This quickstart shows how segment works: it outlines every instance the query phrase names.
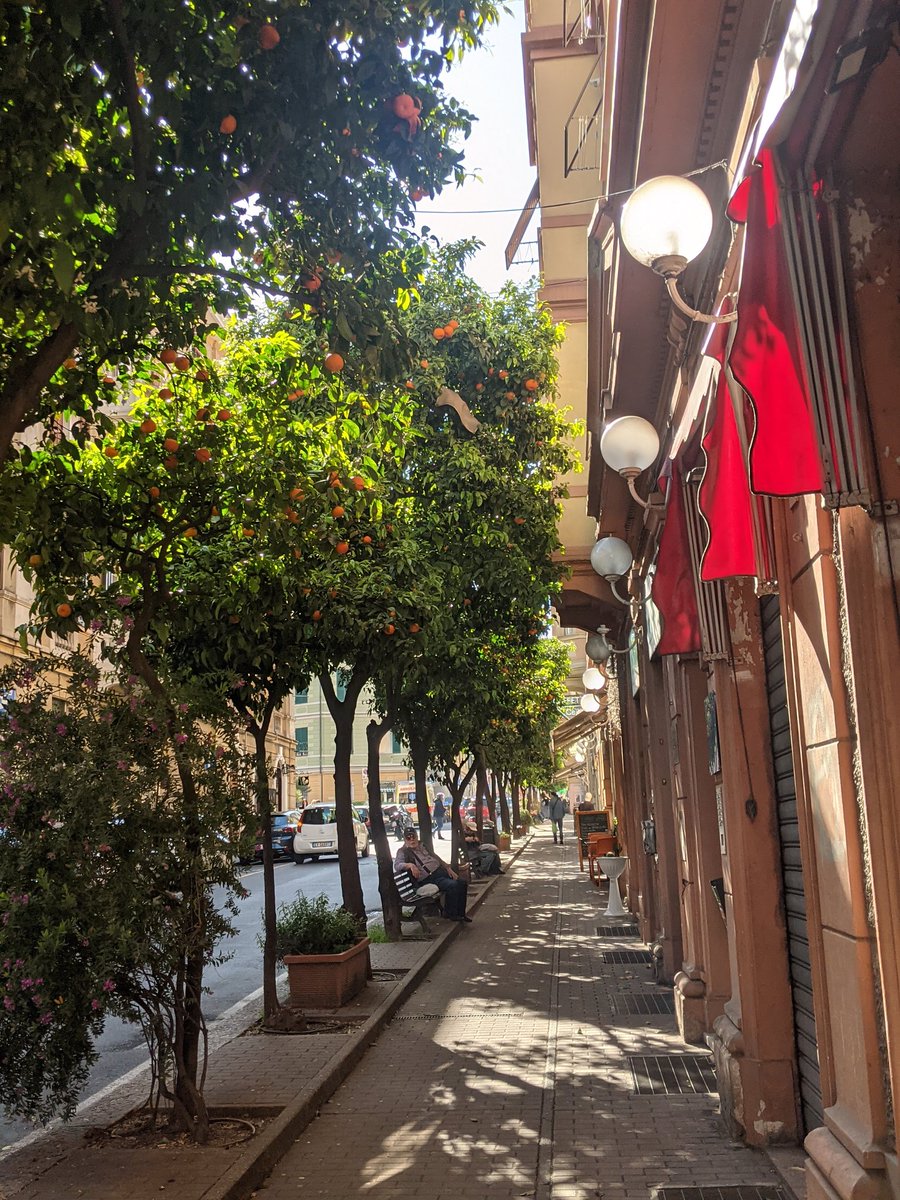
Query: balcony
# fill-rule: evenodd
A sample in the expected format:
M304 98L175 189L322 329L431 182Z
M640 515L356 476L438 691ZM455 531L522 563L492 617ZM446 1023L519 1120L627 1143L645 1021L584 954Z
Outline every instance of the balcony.
M578 171L598 172L600 165L601 112L603 97L603 62L599 55L591 68L566 122L564 138L564 173L567 179L571 173Z
M585 41L602 37L602 14L600 0L563 0L563 42L566 47L573 44L581 46Z

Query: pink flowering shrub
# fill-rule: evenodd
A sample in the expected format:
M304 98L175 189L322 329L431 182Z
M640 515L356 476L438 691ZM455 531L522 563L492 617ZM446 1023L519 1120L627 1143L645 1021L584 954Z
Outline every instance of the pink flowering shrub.
M134 679L114 689L88 659L75 655L65 661L64 673L70 676L65 712L53 710L61 672L59 658L27 662L0 674L0 908L0 1103L8 1112L36 1120L71 1116L95 1055L94 1044L109 1011L141 1024L163 1088L173 1032L186 998L179 991L179 966L199 947L210 962L218 941L230 932L229 912L212 906L212 887L223 886L227 896L240 888L222 830L240 828L247 818L241 782L250 775L240 756L222 746L235 743L221 727L202 730L188 712L178 714L178 732ZM194 787L190 822L185 821L183 782L174 765L174 741L190 763ZM186 916L185 892L200 888L207 900L205 928L198 934Z

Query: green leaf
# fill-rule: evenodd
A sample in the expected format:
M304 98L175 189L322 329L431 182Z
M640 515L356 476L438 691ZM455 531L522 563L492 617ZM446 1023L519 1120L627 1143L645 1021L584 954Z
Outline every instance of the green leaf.
M73 253L65 242L57 242L53 252L51 263L51 268L57 283L62 291L68 295L71 290L75 275L76 261Z

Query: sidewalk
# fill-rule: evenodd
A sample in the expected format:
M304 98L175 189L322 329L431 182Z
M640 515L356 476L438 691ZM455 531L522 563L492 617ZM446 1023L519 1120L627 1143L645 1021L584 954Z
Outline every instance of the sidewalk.
M0 1183L10 1200L147 1200L165 1193L183 1200L241 1200L258 1184L258 1200L367 1197L377 1200L524 1200L702 1200L697 1187L732 1187L734 1200L787 1198L765 1155L728 1142L716 1114L717 1097L705 1091L673 1092L679 1077L687 1087L704 1089L712 1080L707 1057L680 1042L670 1014L671 990L653 985L648 965L603 961L607 953L644 949L634 936L598 934L604 925L602 894L578 870L575 843L557 848L541 828L505 877L490 882L472 926L450 926L435 942L373 948L386 953L373 964L408 970L400 982L383 979L370 985L358 1028L349 1034L237 1038L215 1053L208 1095L213 1105L254 1104L260 1113L284 1110L255 1141L234 1149L125 1150L108 1143L72 1142L55 1164L42 1155L0 1163Z

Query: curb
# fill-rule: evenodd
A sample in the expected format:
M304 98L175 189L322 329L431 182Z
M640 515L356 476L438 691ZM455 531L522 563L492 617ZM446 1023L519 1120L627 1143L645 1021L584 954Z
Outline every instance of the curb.
M309 1087L283 1108L278 1117L259 1137L251 1150L202 1194L202 1200L245 1200L263 1181L317 1114L322 1105L330 1098L364 1056L395 1012L415 989L447 947L461 932L463 925L454 923L439 935L419 964L369 1018L341 1052L311 1080ZM469 912L479 908L500 878L494 875L470 901ZM509 850L508 866L515 862L532 840L533 834L530 830L516 850Z

